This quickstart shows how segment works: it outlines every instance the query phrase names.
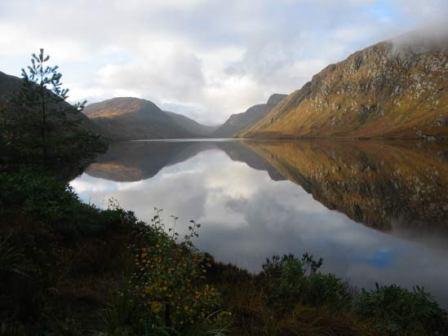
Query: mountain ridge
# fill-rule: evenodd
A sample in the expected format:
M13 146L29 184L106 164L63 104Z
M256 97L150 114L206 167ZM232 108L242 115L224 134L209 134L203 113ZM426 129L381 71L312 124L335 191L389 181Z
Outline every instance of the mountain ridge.
M236 114L232 114L225 123L220 126L213 134L213 136L218 137L232 137L241 131L249 127L255 123L260 120L284 99L288 95L278 94L272 94L268 99L266 103L262 104L258 104L250 107L244 112Z
M327 66L300 89L290 95L258 122L237 134L242 137L274 138L327 137L370 138L399 138L448 137L448 65L448 38L442 37L431 39L421 34L414 33L405 35L393 40L383 41L354 53L341 62Z
M132 140L162 138L181 138L202 137L213 130L185 116L171 112L162 111L156 104L148 100L131 97L117 97L88 105L83 112L100 127L105 136L113 140Z

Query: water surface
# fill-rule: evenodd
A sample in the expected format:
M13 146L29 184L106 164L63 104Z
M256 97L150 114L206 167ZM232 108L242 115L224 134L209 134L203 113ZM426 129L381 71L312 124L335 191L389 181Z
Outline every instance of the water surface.
M83 200L105 208L112 198L123 207L134 211L140 219L149 220L154 214L154 207L163 208L167 225L174 225L179 232L185 232L189 220L193 219L202 224L197 246L215 256L218 261L229 262L253 271L258 271L266 258L275 254L293 253L298 255L308 252L324 259L324 270L332 272L358 286L372 288L376 283L385 284L396 283L409 288L415 285L425 286L443 305L448 306L448 180L448 148L435 144L303 141L254 142L178 140L174 141L145 141L116 143L71 184ZM175 224L169 215L179 216Z

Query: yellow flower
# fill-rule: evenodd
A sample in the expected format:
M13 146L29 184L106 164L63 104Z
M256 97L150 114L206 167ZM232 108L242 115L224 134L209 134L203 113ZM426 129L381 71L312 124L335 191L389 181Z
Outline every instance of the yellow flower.
M155 313L155 314L159 313L162 309L162 304L160 302L156 301L152 301L150 304L150 308L151 312Z

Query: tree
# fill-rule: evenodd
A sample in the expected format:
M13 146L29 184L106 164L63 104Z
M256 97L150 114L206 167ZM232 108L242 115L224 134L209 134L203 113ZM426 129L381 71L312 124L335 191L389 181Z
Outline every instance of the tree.
M2 135L3 141L10 150L19 160L34 163L39 161L45 164L63 161L73 161L104 148L100 142L98 136L93 135L82 123L82 111L86 102L79 103L72 105L67 102L69 89L63 88L62 75L59 71L59 67L49 65L50 56L45 54L44 49L40 49L39 54L32 54L31 64L22 70L22 83L19 91L11 100L7 112L3 114L2 122L6 125L5 130Z

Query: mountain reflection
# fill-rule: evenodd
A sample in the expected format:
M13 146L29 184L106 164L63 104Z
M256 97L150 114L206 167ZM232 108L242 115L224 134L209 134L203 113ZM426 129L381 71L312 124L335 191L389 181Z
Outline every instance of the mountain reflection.
M436 144L357 142L297 141L256 142L220 141L193 141L149 141L116 143L111 146L108 152L98 158L86 171L88 175L114 181L127 182L144 180L155 176L161 169L187 160L204 151L216 149L224 151L233 161L245 162L250 168L267 171L272 180L277 181L287 179L299 185L327 208L340 211L356 221L378 229L408 235L428 234L435 230L439 232L448 228L448 149Z
M381 230L391 230L408 234L410 228L416 233L422 231L426 234L434 230L445 230L448 226L448 150L443 145L431 144L356 142L300 141L302 142L253 142L246 144L278 170L282 176L300 185L316 199L330 209L334 209L344 213L354 220Z
M97 158L96 162L92 164L86 169L86 173L91 176L119 182L129 182L138 181L150 178L154 176L163 168L169 166L188 160L203 151L219 149L225 152L232 160L237 161L244 162L254 169L267 171L273 180L284 179L274 168L257 154L237 141L213 141L183 140L181 141L143 141L123 142L112 144L107 152Z
M154 206L166 210L165 221L182 235L187 230L188 220L193 219L202 224L196 244L201 250L209 252L221 261L230 262L253 271L258 271L266 258L276 254L292 253L298 255L307 252L324 258L324 268L360 287L372 287L377 282L385 284L397 283L408 288L417 285L426 286L444 305L448 305L446 286L448 280L447 217L448 164L446 152L441 146L434 144L422 146L394 143L352 142L334 143L311 141L284 142L192 141L147 141L115 144L71 184L81 199L105 208L112 197L124 208L134 211L139 218L148 222L154 214ZM170 222L171 213L182 219L175 223Z

